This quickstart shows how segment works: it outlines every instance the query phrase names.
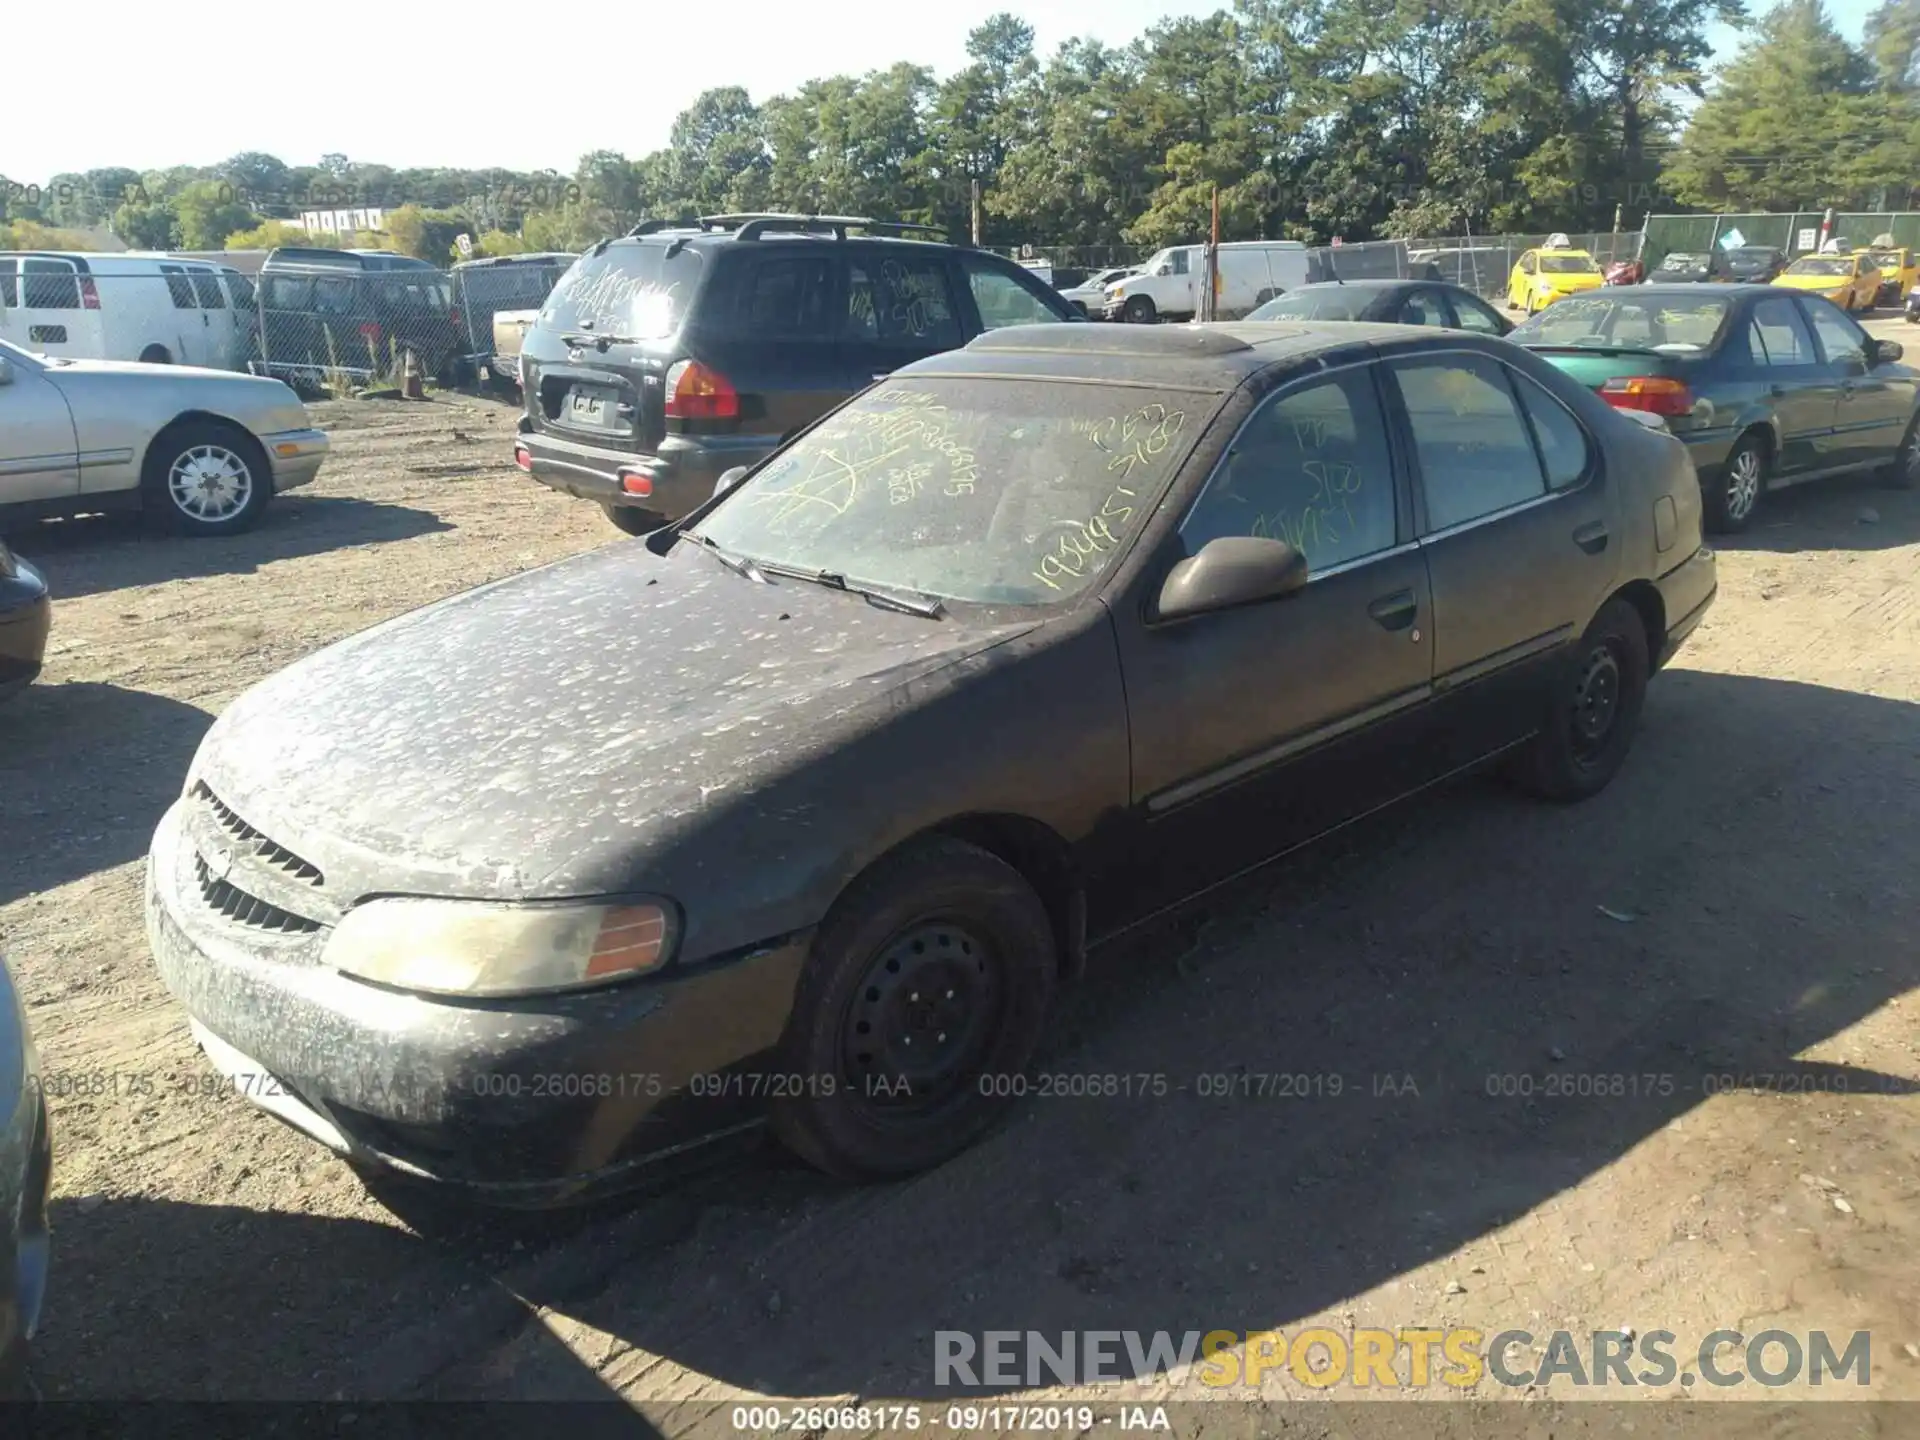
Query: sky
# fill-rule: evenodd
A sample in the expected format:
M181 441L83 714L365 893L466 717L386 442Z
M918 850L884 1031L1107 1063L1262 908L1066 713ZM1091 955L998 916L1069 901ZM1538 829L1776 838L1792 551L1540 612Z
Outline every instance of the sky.
M508 0L469 0L456 8L408 4L319 15L312 7L199 0L188 28L90 22L86 71L88 95L126 97L122 104L90 102L63 110L58 123L0 126L0 174L18 181L111 165L151 170L179 164L209 165L242 150L266 151L291 164L311 164L327 152L398 167L435 165L569 171L583 152L609 148L637 158L664 145L675 116L706 88L742 83L757 102L819 76L863 72L910 59L945 75L965 65L965 36L991 13L1010 8L1034 25L1041 56L1075 35L1123 44L1163 17L1211 13L1231 0L955 0L901 4L898 0L731 0L726 4L609 4L599 17L576 5L550 10ZM70 44L73 20L57 5L18 8L6 26L15 55L58 54ZM1870 0L1828 0L1837 24L1856 39ZM243 51L235 64L225 44L211 55L194 36L229 36ZM1743 32L1716 26L1712 37L1723 58L1737 48ZM195 78L183 85L165 79L169 61L192 61ZM530 21L535 15L549 24L544 38ZM32 100L30 81L11 99Z

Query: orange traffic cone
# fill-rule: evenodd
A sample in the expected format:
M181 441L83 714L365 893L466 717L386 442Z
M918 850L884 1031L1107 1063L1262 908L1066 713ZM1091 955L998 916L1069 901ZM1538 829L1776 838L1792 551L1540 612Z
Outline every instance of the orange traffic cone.
M402 386L403 397L410 400L425 400L423 376L415 353L409 349L405 354L403 367Z

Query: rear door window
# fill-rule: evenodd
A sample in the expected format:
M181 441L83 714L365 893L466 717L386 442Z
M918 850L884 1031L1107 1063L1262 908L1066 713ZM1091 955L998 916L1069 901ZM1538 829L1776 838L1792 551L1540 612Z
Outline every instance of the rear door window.
M851 339L929 349L956 348L965 342L951 295L945 258L916 256L878 257L868 254L849 261L848 322Z
M318 313L325 315L348 315L354 312L354 281L346 277L322 277L314 282L312 296L312 308Z
M200 308L207 309L226 309L226 302L216 277L211 271L191 270L189 274L195 297Z
M307 311L313 309L313 280L309 277L278 275L270 275L263 278L262 303L264 309L288 311Z
M835 260L827 254L777 255L759 257L742 267L731 290L731 304L723 304L716 328L735 336L786 340L815 339L830 343L835 331L831 307L835 288Z
M1810 335L1791 300L1783 297L1760 302L1754 308L1748 338L1750 357L1755 365L1770 368L1799 368L1817 363Z
M165 281L172 304L176 309L196 309L196 297L184 267L163 264L160 269Z
M80 289L76 267L70 261L40 258L26 258L21 263L23 308L47 310L76 310L80 308Z
M10 257L0 257L0 308L13 308L19 305L17 261Z
M616 241L597 254L589 253L575 263L549 297L541 315L541 324L563 333L586 330L638 340L659 339L675 333L685 319L703 275L704 263L700 251L690 245L668 256L674 242L649 239Z
M1505 368L1486 356L1446 354L1391 362L1411 431L1426 503L1429 531L1441 531L1543 496L1547 489L1534 441L1506 377Z

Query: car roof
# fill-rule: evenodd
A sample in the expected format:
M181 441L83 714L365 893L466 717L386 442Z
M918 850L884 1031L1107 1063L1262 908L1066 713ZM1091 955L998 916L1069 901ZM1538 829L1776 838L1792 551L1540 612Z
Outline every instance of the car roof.
M1375 346L1424 340L1454 347L1477 344L1480 337L1431 327L1354 322L1231 322L1156 326L1033 323L983 332L966 346L916 362L904 373L1073 379L1150 385L1173 389L1225 392L1276 364L1289 361L1330 363L1343 356L1372 356Z

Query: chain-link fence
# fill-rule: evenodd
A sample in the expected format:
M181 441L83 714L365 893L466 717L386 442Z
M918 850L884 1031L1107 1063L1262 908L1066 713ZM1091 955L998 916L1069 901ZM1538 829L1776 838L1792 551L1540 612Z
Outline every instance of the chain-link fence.
M1646 223L1648 263L1650 267L1670 253L1703 253L1733 246L1773 247L1792 257L1815 251L1826 238L1857 247L1870 245L1883 235L1891 235L1895 246L1920 249L1920 212L1834 212L1830 226L1825 211L1649 216Z
M337 394L402 381L410 354L422 378L454 384L518 376L514 359L496 357L496 327L505 333L509 357L517 357L519 326L495 320L537 310L574 258L563 253L478 261L445 270L404 256L282 250L251 275L212 259L103 254L75 256L0 253L0 339L59 358L133 360L245 371L278 377L311 394Z
M1461 286L1490 301L1504 298L1514 265L1525 251L1562 239L1567 247L1588 251L1601 267L1641 258L1643 233L1636 231L1439 237L1345 243L1307 248L1309 282L1388 278L1435 278ZM999 248L996 252L1029 266L1059 289L1073 288L1111 267L1143 265L1155 252L1148 247L1041 245Z

